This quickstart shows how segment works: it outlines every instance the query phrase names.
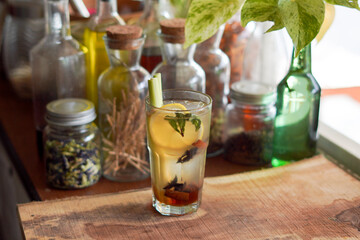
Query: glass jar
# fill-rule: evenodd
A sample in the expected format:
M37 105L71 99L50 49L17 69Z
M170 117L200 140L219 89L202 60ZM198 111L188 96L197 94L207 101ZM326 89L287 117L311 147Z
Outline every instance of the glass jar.
M221 40L220 47L226 54L229 57L231 66L230 82L230 86L235 82L240 81L243 72L244 52L247 45L249 39L255 29L255 23L249 23L245 29L241 24L240 17L240 10L226 23L224 32Z
M46 28L46 35L35 47L31 49L30 56L30 60L32 72L32 84L34 117L37 134L37 139L40 155L42 152L42 131L46 124L45 118L46 106L50 101L63 98L85 98L85 86L86 76L85 55L87 51L79 42L72 38L70 27L68 0L45 0L45 6Z
M144 0L144 9L143 13L140 17L136 24L143 28L144 33L146 36L141 58L141 64L147 71L151 72L162 60L160 48L160 44L159 39L156 34L159 28L158 11L159 3L158 5L158 0Z
M272 147L274 124L274 120L276 112L275 101L276 103L276 93L275 88L265 84L245 80L232 84L230 92L231 103L226 107L226 118L224 136L224 152L226 160L237 163L247 165L266 165L271 163L272 155Z
M16 1L9 3L8 9L8 15L6 16L4 29L3 33L3 55L2 57L7 77L11 83L17 95L23 98L31 98L32 94L30 58L29 56L30 50L45 36L45 30L44 26L45 22L44 15L44 9L43 4L35 2Z
M47 111L46 120L48 124L44 130L44 154L46 170L46 178L49 185L56 188L65 189L75 189L88 187L98 182L101 176L101 164L99 150L99 132L97 126L92 122L96 117L94 106L89 100L81 99L67 98L50 102L47 106Z
M150 173L149 165L146 153L146 127L144 98L147 92L147 81L150 77L149 73L138 64L141 56L141 52L144 42L144 36L140 27L134 25L128 26L112 26L108 28L104 39L110 62L110 67L101 74L98 81L99 97L99 121L102 134L102 152L104 157L103 166L103 176L110 180L122 182L136 181L144 179L148 177Z
M194 55L196 46L194 43L186 49L184 49L183 44L185 41L185 19L179 19L165 19L160 22L161 31L158 33L161 40L162 63L156 66L151 75L161 72L163 89L173 89L177 88L188 89L202 92L205 93L205 73L201 66L194 61Z
M102 72L107 69L110 65L104 43L103 38L106 32L106 28L113 25L125 25L124 21L119 15L117 11L117 0L96 0L97 4L96 14L91 17L85 29L83 38L84 44L88 49L87 59L86 66L87 75L86 84L86 97L90 100L95 104L96 110L98 109L98 79Z
M229 59L223 51L219 49L220 40L224 31L224 25L219 28L219 31L210 38L197 46L194 59L204 69L206 76L206 92L213 100L213 106L211 120L210 136L209 145L207 151L207 156L212 157L220 154L223 150L222 133L223 133L224 115L225 108L228 102L227 97L229 93L230 67Z

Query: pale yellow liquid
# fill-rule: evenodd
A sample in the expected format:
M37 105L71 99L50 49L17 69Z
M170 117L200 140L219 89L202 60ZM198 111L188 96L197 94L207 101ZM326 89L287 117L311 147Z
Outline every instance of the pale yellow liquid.
M88 48L87 61L87 72L86 91L86 95L88 99L92 101L95 105L98 111L98 79L102 72L107 69L110 65L109 59L105 48L105 44L103 38L106 32L100 32L92 31L87 27L84 32L84 45Z

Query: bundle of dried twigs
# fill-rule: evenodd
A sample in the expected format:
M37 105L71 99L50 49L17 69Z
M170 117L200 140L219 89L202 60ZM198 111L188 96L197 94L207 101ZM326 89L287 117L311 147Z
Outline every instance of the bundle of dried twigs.
M105 157L103 166L104 174L112 176L117 176L130 165L133 166L144 174L150 173L149 164L145 159L146 149L145 136L146 132L144 104L139 97L138 92L128 92L122 91L122 99L121 104L116 105L116 99L115 97L111 103L110 99L107 103L112 109L112 114L106 114L106 118L107 122L110 126L110 131L102 138L103 142L103 149Z

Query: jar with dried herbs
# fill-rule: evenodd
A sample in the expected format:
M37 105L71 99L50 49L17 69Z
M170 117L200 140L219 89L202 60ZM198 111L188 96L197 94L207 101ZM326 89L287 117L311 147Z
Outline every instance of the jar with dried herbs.
M276 103L276 92L274 87L262 83L251 81L244 80L235 83L231 86L230 93L231 103L226 108L226 118L224 136L225 145L224 150L225 159L232 162L247 165L267 165L271 163L272 155L272 146L274 126L274 120L276 112L275 101Z
M198 45L196 50L194 60L204 69L206 76L206 92L213 100L213 104L211 120L210 136L209 145L207 151L207 156L212 157L220 154L223 150L222 133L223 133L224 115L225 108L228 102L227 97L229 93L230 67L230 62L228 57L223 51L219 49L220 40L224 31L224 25L219 28L219 29L212 37Z
M97 183L101 176L101 165L99 149L100 141L98 127L92 122L96 117L95 109L93 103L84 99L76 99L68 98L50 102L47 106L46 120L48 124L44 131L44 153L46 169L46 178L49 185L56 188L65 189L75 189L87 187Z
M99 122L102 135L101 140L102 145L103 163L103 175L108 179L121 182L137 181L148 177L150 172L148 160L146 154L146 145L145 141L146 133L146 125L144 100L147 89L146 81L150 78L149 74L139 63L144 42L144 36L139 26L112 26L107 29L104 39L110 63L110 67L101 74L98 81L99 95Z

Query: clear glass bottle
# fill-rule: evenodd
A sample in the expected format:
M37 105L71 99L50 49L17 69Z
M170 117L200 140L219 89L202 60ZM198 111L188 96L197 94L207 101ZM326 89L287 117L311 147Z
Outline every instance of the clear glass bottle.
M228 57L223 51L219 49L219 46L224 29L224 25L210 38L197 46L194 59L203 69L206 75L206 93L210 95L213 100L213 106L212 110L209 145L207 151L207 156L210 157L218 155L222 152L223 148L222 136L223 132L224 116L225 108L228 102L227 97L229 93L230 67L230 62Z
M162 60L160 45L159 39L156 34L159 28L158 11L158 0L144 0L144 8L143 13L136 24L143 28L144 34L147 36L145 41L141 59L140 63L147 71L151 72Z
M268 22L263 23L256 23L256 28L248 40L243 55L243 68L241 78L241 80L249 80L264 83L276 87L279 82L283 79L287 72L290 60L290 54L288 54L287 47L284 36L284 29L282 30L266 33L267 30L271 27L272 23Z
M47 106L47 112L46 119L48 123L44 131L44 152L46 171L46 178L49 185L56 188L65 189L74 189L87 187L97 183L101 176L101 165L99 147L100 143L98 127L92 122L96 117L94 106L90 101L84 99L72 98L67 98L50 102Z
M185 19L165 19L160 22L161 31L158 33L161 40L162 63L155 67L152 73L153 76L156 73L161 73L162 77L162 83L163 89L171 89L178 88L189 89L202 92L205 92L205 73L201 66L194 61L194 56L196 45L194 44L186 49L182 48L185 41Z
M44 8L43 4L31 1L27 2L23 1L10 2L8 6L8 15L6 16L4 28L3 41L3 55L2 57L7 77L11 83L17 95L23 98L31 98L32 94L31 74L30 59L29 55L30 51L45 35L45 30L44 26L45 22L44 15Z
M244 55L244 51L248 41L255 28L255 24L250 22L246 28L241 25L240 16L240 10L226 23L224 32L221 40L220 47L226 54L229 57L231 66L230 85L235 82L240 81L242 75L243 69Z
M272 149L274 122L276 111L275 103L276 101L276 92L274 87L261 83L243 80L239 82L234 83L231 87L230 93L231 103L226 106L226 117L224 135L224 156L226 160L245 165L254 165L258 166L271 164L272 155Z
M294 52L293 54L290 68L288 73L280 83L277 88L278 95L277 104L277 112L275 124L273 163L274 166L282 165L290 161L297 160L313 156L316 152L317 132L321 89L311 72L311 44L302 49L296 57Z
M83 36L84 45L88 48L89 52L87 55L87 70L86 93L87 98L92 101L95 105L97 110L98 98L98 79L101 73L108 68L110 64L103 39L107 27L114 25L125 25L124 21L119 15L117 11L117 0L97 0L97 9L96 14L91 17L84 31L84 38Z
M71 36L68 5L68 0L47 0L45 6L46 30L46 36L30 51L30 57L32 72L32 78L33 100L35 124L37 133L37 138L39 150L39 154L41 154L42 138L42 131L46 124L45 120L46 104L53 100L63 98L74 97L81 98L85 97L85 87L86 75L85 56L87 49L82 46Z
M144 42L144 36L140 27L134 25L128 26L112 26L107 29L107 34L104 38L110 61L110 67L102 73L99 79L99 119L102 136L103 168L103 175L108 179L121 182L137 181L148 177L150 169L146 153L146 127L144 99L147 91L147 81L150 77L149 73L143 68L139 64L142 49Z

